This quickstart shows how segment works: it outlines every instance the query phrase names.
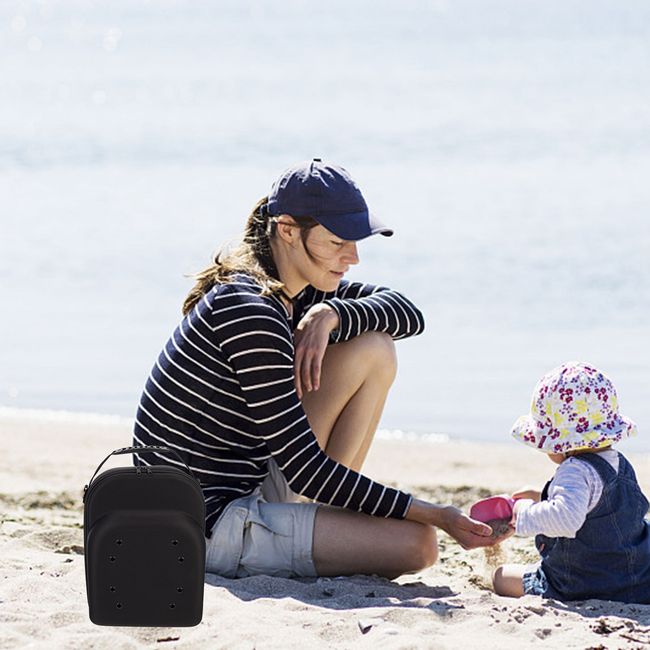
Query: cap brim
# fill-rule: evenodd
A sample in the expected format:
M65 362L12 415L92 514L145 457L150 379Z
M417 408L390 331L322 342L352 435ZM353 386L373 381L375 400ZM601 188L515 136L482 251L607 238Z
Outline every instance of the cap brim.
M381 234L385 236L393 236L393 230L387 227L372 214L366 211L362 212L315 218L320 224L342 239L350 241L357 241L376 234Z

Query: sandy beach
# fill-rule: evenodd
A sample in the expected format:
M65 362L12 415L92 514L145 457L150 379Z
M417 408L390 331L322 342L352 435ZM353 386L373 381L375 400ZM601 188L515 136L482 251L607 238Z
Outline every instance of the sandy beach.
M88 618L85 588L81 492L99 462L113 449L130 444L130 424L122 418L68 418L54 414L27 414L5 410L0 413L0 474L2 583L0 589L0 648L108 648L112 650L147 647L186 648L500 648L640 648L650 646L650 606L626 605L596 600L567 604L530 597L517 600L494 596L487 582L492 566L501 561L533 561L537 558L532 539L512 538L493 551L464 551L445 535L440 533L440 560L433 568L392 581L372 576L292 580L262 576L236 580L206 575L203 623L193 628L126 628L94 626ZM364 472L376 479L408 490L417 496L466 508L476 499L491 494L511 491L525 484L542 485L554 468L544 456L517 444L437 443L379 440L372 447ZM650 495L650 455L630 455L645 493ZM106 466L125 464L118 458Z

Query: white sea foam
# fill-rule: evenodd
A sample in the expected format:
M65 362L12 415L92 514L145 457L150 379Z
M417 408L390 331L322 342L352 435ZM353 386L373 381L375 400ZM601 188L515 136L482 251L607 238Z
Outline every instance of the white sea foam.
M376 433L376 438L383 440L392 440L414 442L423 442L431 444L439 444L449 442L450 439L448 435L443 433L425 433L409 431L404 431L400 429L378 429Z
M62 410L18 408L0 405L0 420L33 420L45 422L76 423L104 426L129 426L133 423L132 419L116 415ZM384 428L377 430L376 438L383 440L414 441L436 444L444 443L449 441L449 436L442 433L425 433Z
M20 408L0 406L0 420L33 420L45 422L72 423L90 424L101 426L130 426L134 420L122 416L106 414L78 412L63 410L37 409Z

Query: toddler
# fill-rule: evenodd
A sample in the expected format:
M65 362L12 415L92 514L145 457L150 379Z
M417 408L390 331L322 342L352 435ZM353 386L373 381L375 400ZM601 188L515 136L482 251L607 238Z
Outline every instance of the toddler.
M604 599L632 603L650 603L650 523L645 520L649 505L639 486L632 466L624 456L612 448L613 443L636 433L636 423L619 414L615 388L607 376L589 364L569 362L547 373L535 386L530 415L519 418L513 426L512 435L517 439L546 453L559 467L541 493L531 490L523 490L513 494L515 501L512 524L516 535L533 536L542 561L534 565L502 565L494 572L493 583L497 594L516 597L531 594L562 600Z

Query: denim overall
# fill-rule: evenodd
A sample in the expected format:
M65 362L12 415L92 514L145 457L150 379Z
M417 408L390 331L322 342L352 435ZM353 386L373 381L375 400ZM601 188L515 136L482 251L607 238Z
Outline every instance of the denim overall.
M650 523L644 520L649 503L641 491L631 464L619 452L619 469L618 474L609 463L594 453L583 453L578 458L590 464L598 473L603 482L603 491L601 497L574 538L536 536L535 543L542 557L541 568L549 583L543 597L563 600L580 600L594 598L632 603L650 603ZM542 501L548 497L548 483L542 494Z

